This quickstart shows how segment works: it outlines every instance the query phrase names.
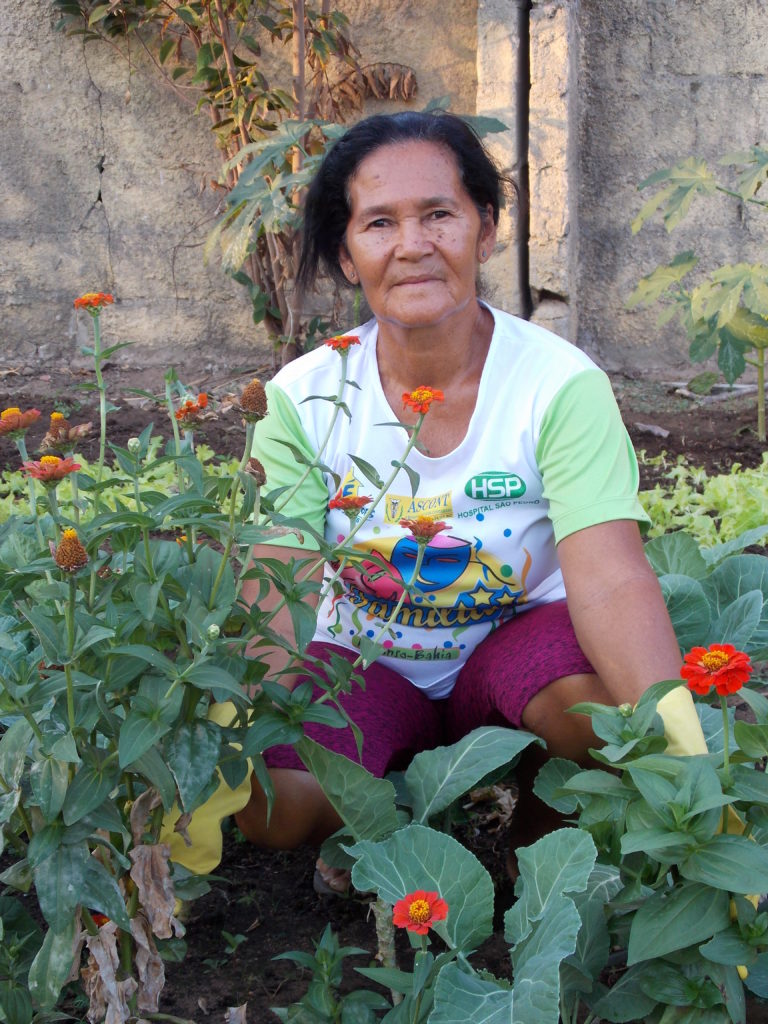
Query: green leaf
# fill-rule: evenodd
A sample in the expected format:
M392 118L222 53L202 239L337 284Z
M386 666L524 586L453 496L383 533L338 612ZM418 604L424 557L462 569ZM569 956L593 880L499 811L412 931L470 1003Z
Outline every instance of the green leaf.
M691 250L679 254L668 264L659 266L650 274L642 278L627 301L627 307L631 309L640 306L646 306L660 299L664 293L679 284L680 280L697 265L698 259Z
M653 539L644 546L645 555L658 576L670 574L686 576L700 580L706 578L708 570L705 556L692 536L684 531L676 531Z
M699 951L703 957L716 963L733 966L746 965L751 965L757 955L756 949L743 940L736 929L732 927L727 930L723 930L711 940L700 947Z
M759 621L750 634L749 643L752 649L768 645L768 559L761 555L751 554L742 554L732 556L722 561L714 570L703 584L704 590L711 604L715 618L720 619L728 615L728 609L744 595L759 591L762 597L762 605L759 615ZM757 542L747 534L743 536L751 543Z
M73 967L75 920L74 916L59 930L49 929L29 969L28 980L29 991L35 1002L42 1010L51 1010L56 1006L61 990Z
M744 358L744 343L734 337L726 328L721 328L720 333L720 341L718 355L718 366L727 382L732 385L746 370L746 362Z
M520 879L516 887L517 901L505 915L505 938L511 943L516 1007L515 1020L558 1023L560 1002L560 963L574 952L582 921L574 902L565 893L584 891L592 874L597 853L594 843L588 833L574 829L562 829L545 837L529 848L517 850Z
M358 456L350 455L351 459L366 479L378 490L383 489L384 482L373 465Z
M449 963L439 972L435 986L434 1007L428 1018L431 1024L536 1024L539 1020L543 1024L550 1019L546 1017L529 1018L518 1015L514 992L489 981L482 979L476 974L469 974L455 963ZM554 1018L553 1024L558 1021Z
M659 581L667 608L679 645L683 651L701 643L703 634L708 633L711 616L710 606L701 582L688 576L669 574L660 577Z
M498 727L482 727L474 730L455 744L421 752L414 757L405 774L406 781L413 803L414 820L424 823L474 786L480 779L503 765L512 764L531 743L543 743L537 737L524 731Z
M177 674L175 665L172 661L154 649L146 645L136 644L125 644L110 648L109 652L110 656L119 655L127 655L138 658L163 672L167 677L174 679Z
M176 784L175 779L159 750L155 747L150 747L144 754L126 766L127 770L141 775L147 782L159 791L165 811L171 810L176 798Z
M593 840L587 832L570 828L564 828L545 836L529 847L517 849L518 864L522 883L516 889L518 900L505 915L505 938L511 943L519 943L531 933L533 922L543 919L550 904L559 902L566 892L583 892L594 867L597 853Z
M387 836L399 826L395 806L395 789L388 780L375 778L362 766L337 753L328 750L304 735L295 745L295 750L309 770L317 779L329 801L357 840L376 839Z
M37 804L46 822L52 821L59 813L63 805L69 785L69 765L65 762L52 757L44 757L32 764L30 771L30 781L33 799Z
M536 776L533 789L535 794L547 804L557 810L562 814L572 814L578 809L578 802L575 796L559 792L570 779L581 772L581 768L575 762L562 758L550 758L545 763Z
M576 948L566 963L576 966L581 975L596 979L606 965L611 945L611 940L605 908L621 890L623 886L619 869L612 865L596 864L589 877L586 890L571 895L582 922L577 938ZM570 1002L570 996L563 976L566 972L561 972L561 984L566 1005Z
M243 698L243 694L239 681L233 677L231 673L220 667L209 664L202 664L184 670L184 679L201 689L211 689L216 700L221 703L229 697Z
M221 744L221 730L211 722L197 721L182 724L166 743L166 760L176 780L182 806L185 811L193 810L196 800L208 784L216 768Z
M33 870L34 884L41 912L50 927L56 932L63 932L70 926L77 907L80 902L90 856L85 842L76 844L63 844L58 846L46 857L36 864Z
M80 892L80 902L89 908L104 914L126 931L130 931L130 921L123 896L114 877L96 857L89 857Z
M681 875L688 880L701 882L712 887L743 894L768 892L768 850L740 836L728 835L717 835L680 863L679 868Z
M412 824L376 844L365 839L346 850L357 859L352 871L352 882L359 891L375 890L385 902L392 904L414 890L436 891L448 903L449 911L446 920L438 922L432 928L448 945L465 950L475 948L491 934L493 913L493 884L489 875L473 854L451 837L418 824Z
M628 950L628 964L632 965L643 960L659 957L703 942L729 926L729 896L726 891L713 889L706 885L695 883L683 883L680 887L671 891L655 893L642 903L633 918L630 932Z
M170 730L171 726L160 718L131 710L127 715L120 732L118 749L120 769L124 769L127 765L139 758Z
M102 804L119 780L119 770L117 764L112 762L105 766L83 763L74 777L66 795L63 807L63 819L66 825L74 824Z
M760 623L764 600L763 591L753 590L739 596L727 607L719 618L711 623L704 644L719 643L730 643L740 650L746 650Z
M651 996L646 994L641 985L646 976L653 976L655 961L632 967L621 975L599 998L590 1002L590 1007L597 1016L597 1019L618 1022L629 1022L647 1019L657 1004L657 1000Z

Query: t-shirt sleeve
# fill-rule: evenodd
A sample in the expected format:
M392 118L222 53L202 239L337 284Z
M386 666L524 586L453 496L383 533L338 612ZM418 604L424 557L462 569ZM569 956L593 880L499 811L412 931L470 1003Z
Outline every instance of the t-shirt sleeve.
M294 404L281 388L270 382L265 387L268 403L268 415L256 425L252 453L263 465L266 476L265 493L284 487L294 488L306 471L307 466L296 458L295 451L309 462L317 455L308 437ZM276 507L282 515L302 520L321 535L324 531L328 492L321 469L314 467L283 506L285 492L276 498ZM294 533L264 541L272 545L299 547L316 550L320 547L309 533L305 533L302 545Z
M636 520L646 529L650 522L637 497L639 475L636 458L607 377L601 370L584 370L572 378L558 391L545 411L536 448L536 456L543 480L544 497L548 500L556 543L574 532L599 523L623 519Z

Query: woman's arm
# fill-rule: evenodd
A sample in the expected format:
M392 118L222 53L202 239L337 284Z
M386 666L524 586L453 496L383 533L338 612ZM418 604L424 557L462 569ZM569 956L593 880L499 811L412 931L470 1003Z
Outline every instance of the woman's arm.
M566 536L558 545L558 554L564 578L569 612L581 647L616 704L626 702L635 703L649 686L662 680L679 678L682 659L657 578L646 558L637 523L627 520L617 520L589 527ZM659 706L670 745L669 753L706 753L706 746L689 691L680 688L664 698Z
M291 690L296 684L299 675L293 674L274 675L287 667L290 655L283 647L256 645L255 641L246 646L246 653L267 665L267 675L276 679ZM254 546L252 554L252 564L257 564L263 559L279 559L287 564L291 559L304 560L318 553L299 548L264 544ZM292 644L295 636L293 622L287 605L284 603L270 623L271 629ZM243 585L241 595L243 602L250 607L259 598L260 580L248 578ZM261 611L270 612L282 601L282 597L275 585L270 585L269 590L259 603ZM319 601L319 591L311 591L303 598L304 603L316 610ZM321 584L323 577L323 565L307 578Z

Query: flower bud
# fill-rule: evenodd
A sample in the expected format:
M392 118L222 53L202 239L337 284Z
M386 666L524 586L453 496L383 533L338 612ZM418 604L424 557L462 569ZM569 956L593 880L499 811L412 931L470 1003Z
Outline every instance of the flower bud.
M252 422L258 422L267 415L267 400L264 386L258 378L254 378L243 390L240 400L240 408L245 420Z
M633 708L631 704L626 702L621 704L618 708L619 712L623 717L628 718L632 716L633 712Z
M139 453L141 447L141 443L138 437L130 437L127 442L127 449L133 456Z
M206 637L207 641L211 643L215 641L219 637L220 633L220 628L217 624L213 623L208 626L206 633Z
M76 530L72 529L63 530L60 542L54 551L54 559L59 568L66 572L74 572L86 565L88 561L88 556L86 550L79 539Z

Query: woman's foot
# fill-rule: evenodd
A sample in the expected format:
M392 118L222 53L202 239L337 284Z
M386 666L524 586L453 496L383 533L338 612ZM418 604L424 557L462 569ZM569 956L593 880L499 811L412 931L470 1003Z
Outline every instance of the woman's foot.
M313 887L318 894L329 895L347 895L351 885L351 875L349 870L331 867L324 862L321 857L316 862L313 883Z

